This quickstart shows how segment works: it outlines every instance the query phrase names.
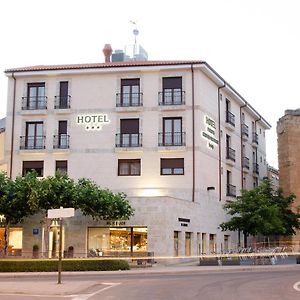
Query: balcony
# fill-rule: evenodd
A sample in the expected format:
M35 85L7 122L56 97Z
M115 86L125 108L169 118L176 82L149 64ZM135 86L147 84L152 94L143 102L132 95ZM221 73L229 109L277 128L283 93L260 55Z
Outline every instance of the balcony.
M167 147L185 146L186 145L185 138L185 132L163 132L158 134L158 146Z
M116 107L119 108L134 108L141 107L143 104L142 99L143 93L139 93L141 92L137 93L117 93L116 96Z
M227 184L226 194L227 195L225 196L236 197L236 186L235 186L231 184Z
M53 140L53 149L69 149L69 144L70 136L66 134L61 134L57 135L54 135Z
M244 158L243 156L242 161L243 172L248 173L250 168L250 163L249 158L245 157Z
M258 176L259 174L259 165L257 163L253 163L253 176Z
M37 150L44 149L45 149L45 136L21 136L20 139L20 150L34 150L39 149Z
M171 106L171 109L177 108L175 107L185 105L185 91L183 91L180 89L168 89L168 91L159 92L158 94L159 98L159 106L162 107Z
M254 132L252 134L252 145L253 147L257 147L258 145L258 134Z
M47 109L47 96L38 96L36 97L22 97L22 110L31 110L29 111L36 110L43 110Z
M227 109L226 114L226 124L225 122L226 128L227 128L231 130L234 130L235 126L235 115L229 111Z
M241 126L242 132L242 137L244 141L248 140L249 134L249 129L247 125L246 124L242 124Z
M54 109L70 109L71 97L70 95L66 96L55 96L54 105Z
M227 147L226 150L226 159L233 160L231 161L235 162L235 150L229 147Z
M127 148L138 147L142 147L142 133L123 134L119 133L117 134L116 135L116 139L115 146L118 148Z

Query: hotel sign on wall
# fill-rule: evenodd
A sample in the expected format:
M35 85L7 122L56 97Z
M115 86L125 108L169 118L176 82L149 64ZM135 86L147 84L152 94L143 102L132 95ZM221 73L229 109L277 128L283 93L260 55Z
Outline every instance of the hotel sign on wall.
M77 115L76 119L76 123L79 125L81 125L85 126L85 130L90 131L98 131L102 129L102 126L110 123L110 119L109 119L107 114L88 114L84 115Z
M208 148L213 150L216 147L214 146L218 146L218 140L216 137L216 123L213 119L206 115L204 117L204 123L206 130L207 131L202 131L201 134L202 138L204 138L207 142L207 144Z

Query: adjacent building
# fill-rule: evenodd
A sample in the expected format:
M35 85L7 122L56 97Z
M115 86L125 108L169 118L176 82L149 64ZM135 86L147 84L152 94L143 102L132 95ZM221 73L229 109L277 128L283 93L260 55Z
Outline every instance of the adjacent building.
M59 169L75 179L86 177L92 179L102 186L117 192L125 192L135 210L135 215L129 220L124 221L116 220L96 222L76 212L76 217L66 220L63 232L63 246L64 250L73 249L75 255L104 254L119 252L152 252L159 256L187 256L224 251L238 246L243 239L235 232L221 232L217 226L228 218L223 208L224 203L234 200L242 188L251 188L257 186L260 180L267 175L265 131L271 127L253 107L206 62L194 60L186 61L142 61L136 60L122 61L120 54L114 56L119 61L111 61L111 48L106 46L104 50L106 63L36 66L11 69L4 71L8 78L8 99L6 129L6 154L8 163L8 174L13 178L35 169L41 177L52 175ZM30 218L20 229L23 235L22 252L27 254L35 243L43 250L42 241L47 237L50 242L49 256L57 254L59 235L57 224L53 219L49 236L46 237L38 218Z
M286 195L293 194L297 195L292 207L295 212L299 212L300 202L300 186L298 181L300 173L299 148L300 150L300 109L295 110L286 110L284 116L279 119L277 123L278 151L278 157L280 176L280 181L279 183L285 194ZM292 240L299 246L300 235L300 231L298 230L297 234L291 237Z

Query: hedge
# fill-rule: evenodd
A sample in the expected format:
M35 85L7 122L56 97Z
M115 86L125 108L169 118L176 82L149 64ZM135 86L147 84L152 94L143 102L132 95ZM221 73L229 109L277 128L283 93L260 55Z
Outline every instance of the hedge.
M127 261L123 260L112 260L80 259L67 259L62 261L62 271L106 271L127 270L129 269L129 265ZM3 260L0 260L0 272L54 272L58 270L58 260L35 260L37 259L31 260L30 259L26 260L20 259L16 260L7 259Z

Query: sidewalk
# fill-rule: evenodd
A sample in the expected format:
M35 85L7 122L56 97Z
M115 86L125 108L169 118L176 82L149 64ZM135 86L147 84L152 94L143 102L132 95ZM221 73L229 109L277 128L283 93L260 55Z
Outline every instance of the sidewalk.
M74 295L83 294L94 286L98 289L104 288L110 285L111 278L106 280L104 276L107 275L114 275L119 276L120 274L124 275L163 274L192 273L207 272L254 271L256 270L265 271L277 269L284 270L291 270L298 269L300 273L300 265L282 265L248 266L199 266L195 265L154 265L153 267L133 269L125 271L101 271L97 272L93 271L89 272L62 272L62 284L57 284L57 272L27 273L0 273L0 297L4 294L10 294L43 295ZM82 281L76 280L76 276L81 276L83 275L101 275L98 280L87 280ZM42 281L37 279L43 277ZM6 278L5 282L1 278ZM47 276L51 276L51 278L47 278ZM17 284L16 283L16 279L18 279Z

